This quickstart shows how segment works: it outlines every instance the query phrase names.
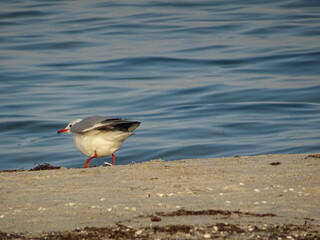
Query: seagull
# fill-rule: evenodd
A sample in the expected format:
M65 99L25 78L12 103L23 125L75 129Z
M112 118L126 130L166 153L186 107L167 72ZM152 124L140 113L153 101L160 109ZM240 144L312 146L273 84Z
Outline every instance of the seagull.
M100 158L112 155L112 165L115 165L115 160L116 158L114 154L121 146L125 139L134 134L132 132L140 125L140 121L132 121L120 118L107 118L99 116L91 116L83 119L77 119L70 122L65 128L58 131L57 133L61 133L66 132L70 133L74 135L74 143L77 149L85 155L89 157L84 165L84 169L90 167L90 161L94 158Z

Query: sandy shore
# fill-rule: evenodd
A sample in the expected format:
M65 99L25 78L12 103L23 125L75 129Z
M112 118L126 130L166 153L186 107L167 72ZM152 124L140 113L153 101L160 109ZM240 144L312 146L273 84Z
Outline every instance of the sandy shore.
M320 158L317 154L303 155L269 155L242 157L181 160L169 162L157 160L137 164L106 167L96 167L88 169L65 169L37 171L0 172L0 239L17 239L21 237L46 237L50 239L61 239L69 237L88 239L98 238L123 239L135 238L148 239L177 239L181 238L192 239L215 238L242 239L255 238L259 236L263 239L273 238L320 239Z

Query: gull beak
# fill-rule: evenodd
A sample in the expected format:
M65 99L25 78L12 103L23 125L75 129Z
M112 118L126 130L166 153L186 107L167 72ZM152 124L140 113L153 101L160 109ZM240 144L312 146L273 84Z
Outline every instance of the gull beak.
M61 133L66 132L69 130L67 129L62 129L60 130L56 133Z

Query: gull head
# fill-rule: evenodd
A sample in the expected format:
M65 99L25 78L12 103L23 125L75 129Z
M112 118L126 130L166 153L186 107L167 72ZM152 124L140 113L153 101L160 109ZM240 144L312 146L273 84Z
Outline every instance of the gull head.
M70 133L70 130L72 126L81 121L83 120L81 119L77 119L72 121L63 129L61 129L56 133L61 133L66 132Z

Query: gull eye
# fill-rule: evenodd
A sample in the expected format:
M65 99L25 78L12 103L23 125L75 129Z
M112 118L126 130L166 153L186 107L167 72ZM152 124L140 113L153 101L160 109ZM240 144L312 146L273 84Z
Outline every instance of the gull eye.
M69 126L71 129L72 125L72 124L70 124Z

